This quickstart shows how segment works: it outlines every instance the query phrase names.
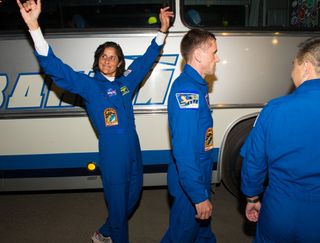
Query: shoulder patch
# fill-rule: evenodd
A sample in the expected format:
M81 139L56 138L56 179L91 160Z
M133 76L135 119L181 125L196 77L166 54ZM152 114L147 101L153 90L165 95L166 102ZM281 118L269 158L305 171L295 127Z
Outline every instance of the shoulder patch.
M180 109L198 109L199 107L199 94L195 93L176 93L176 98L179 105Z
M123 74L126 78L132 71L131 69L127 69Z
M126 86L122 86L121 88L120 86L120 90L123 96L129 93L130 92L128 88Z

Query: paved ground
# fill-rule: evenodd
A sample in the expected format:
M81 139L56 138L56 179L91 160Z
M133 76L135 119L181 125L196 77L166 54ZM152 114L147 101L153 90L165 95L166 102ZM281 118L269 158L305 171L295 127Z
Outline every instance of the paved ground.
M99 226L105 218L107 212L104 204L102 191L71 192L52 192L13 194L0 194L0 243L70 243L68 242L86 243L90 243L90 236ZM130 221L130 243L155 243L159 242L167 227L169 210L168 197L166 188L153 188L149 189L144 189L140 206ZM248 243L253 240L254 226L246 221L243 216L243 209L238 200L231 195L222 184L214 188L215 193L212 199L215 210L212 220L212 226L219 243Z

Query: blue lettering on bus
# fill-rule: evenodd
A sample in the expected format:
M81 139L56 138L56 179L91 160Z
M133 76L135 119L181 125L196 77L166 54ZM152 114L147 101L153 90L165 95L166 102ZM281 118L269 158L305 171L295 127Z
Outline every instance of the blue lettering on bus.
M6 74L2 73L0 73L0 92L1 90L0 97L0 108L4 105L5 101L5 91L8 85L8 78Z
M74 108L75 109L81 109L82 101L80 97L65 91L57 87L48 76L35 72L28 73L19 73L11 89L11 93L6 98L6 90L9 84L8 74L0 73L0 88L1 92L0 101L0 112L2 111L14 109L25 110L42 110L55 108L64 109ZM137 93L133 101L134 105L148 106L153 105L164 105L172 82L179 55L177 54L167 54L161 56L156 67L156 71L153 71L145 84ZM127 56L126 60L132 61L139 56ZM92 70L87 73L90 76L94 75ZM6 106L2 105L6 103Z

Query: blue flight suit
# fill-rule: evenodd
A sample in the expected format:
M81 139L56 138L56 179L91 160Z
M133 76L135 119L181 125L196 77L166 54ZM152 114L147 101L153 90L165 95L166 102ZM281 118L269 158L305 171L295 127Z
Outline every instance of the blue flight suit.
M256 196L264 191L264 183L267 173L269 181L264 193L258 222L255 242L282 243L320 243L320 147L320 79L306 81L301 85L290 95L272 100L266 106L259 115L255 125L241 150L241 154L244 158L241 173L242 182L241 186L244 194L248 196Z
M108 217L105 223L98 231L105 236L111 236L114 243L128 243L128 218L134 210L141 193L143 172L141 150L138 137L135 126L132 100L135 91L137 87L145 77L152 67L162 48L156 44L155 39L153 39L145 54L134 61L121 77L117 78L112 82L108 81L100 72L96 72L93 78L80 72L75 72L72 68L65 64L55 56L51 48L49 48L48 56L42 56L36 53L38 59L46 74L50 75L56 84L60 87L73 93L80 95L84 101L88 115L98 134L99 138L99 166L102 174L104 194L108 207Z
M213 122L210 109L208 93L208 85L195 69L186 64L182 73L175 81L172 86L168 102L169 127L171 136L173 153L175 161L169 164L167 178L169 191L173 198L173 202L170 213L170 218L169 227L161 243L171 243L216 242L215 237L211 230L210 219L204 221L195 219L196 213L195 204L202 202L210 198L211 194L210 190L211 186L213 159Z

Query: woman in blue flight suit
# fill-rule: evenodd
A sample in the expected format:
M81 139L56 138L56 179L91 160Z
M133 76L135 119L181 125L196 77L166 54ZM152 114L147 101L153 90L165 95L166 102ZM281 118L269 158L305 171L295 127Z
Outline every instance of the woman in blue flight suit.
M241 185L243 193L247 196L246 216L250 221L257 222L255 243L320 243L320 152L319 148L320 128L320 47L320 38L307 40L301 44L297 55L293 62L292 79L297 88L289 95L274 99L267 104L261 112L241 151L242 156L244 157L241 174ZM264 189L264 181L268 174L268 184ZM262 202L260 202L259 195L264 192Z
M160 10L161 29L156 38L152 42L143 56L136 59L130 66L127 71L124 71L125 63L124 57L120 46L113 42L107 42L97 48L93 68L96 74L93 78L80 72L76 72L54 55L52 50L44 39L37 21L41 11L41 1L28 1L22 5L19 0L17 0L23 18L29 28L36 47L36 55L42 68L54 81L61 88L80 95L84 100L88 115L98 133L99 139L99 165L102 175L105 198L108 206L108 217L105 223L92 237L93 242L105 242L128 243L128 218L133 211L140 196L142 184L142 167L141 150L135 126L132 100L135 90L150 70L160 53L173 13L168 11L168 7Z

